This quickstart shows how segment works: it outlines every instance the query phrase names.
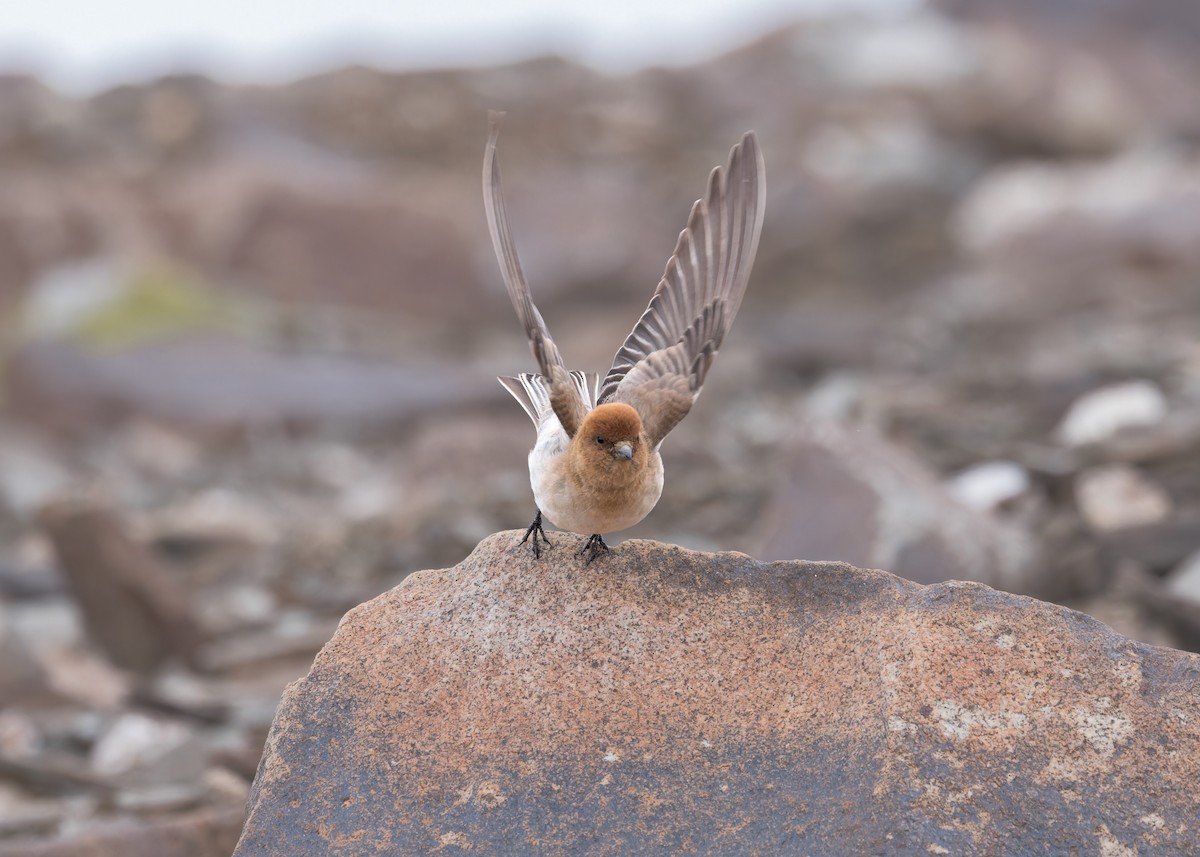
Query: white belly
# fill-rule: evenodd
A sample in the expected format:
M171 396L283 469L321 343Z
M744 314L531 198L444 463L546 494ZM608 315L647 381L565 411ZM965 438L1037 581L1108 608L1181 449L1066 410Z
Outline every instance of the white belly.
M565 457L569 439L556 418L552 416L541 426L537 442L529 456L530 481L537 506L553 525L560 529L587 535L612 533L629 528L642 520L656 505L663 487L663 471L661 457L657 451L652 452L648 464L647 490L637 493L632 501L617 508L597 509L595 505L578 496L571 483L566 479Z

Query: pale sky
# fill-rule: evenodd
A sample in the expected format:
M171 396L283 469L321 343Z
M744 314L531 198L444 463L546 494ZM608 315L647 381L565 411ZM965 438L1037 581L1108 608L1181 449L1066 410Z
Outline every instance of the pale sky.
M677 64L705 58L803 15L858 9L891 14L917 5L917 0L609 0L602 2L565 2L561 0L244 0L208 0L198 3L171 3L160 0L9 0L0 14L0 71L34 71L64 89L87 93L115 83L176 71L200 70L230 80L280 80L357 60L396 69L498 62L553 51L605 69L620 71L654 63Z

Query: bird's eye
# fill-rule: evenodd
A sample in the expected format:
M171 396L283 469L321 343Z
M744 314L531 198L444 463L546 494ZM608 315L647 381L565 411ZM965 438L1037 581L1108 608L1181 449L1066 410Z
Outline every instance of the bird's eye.
M598 435L595 439L597 444L603 444L606 442L604 437Z

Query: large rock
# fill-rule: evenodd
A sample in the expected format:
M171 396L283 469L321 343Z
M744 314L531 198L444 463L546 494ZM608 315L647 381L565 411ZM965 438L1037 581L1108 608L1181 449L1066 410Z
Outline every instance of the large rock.
M118 668L150 675L173 655L190 662L204 635L194 619L186 593L170 573L149 550L135 540L121 517L95 500L73 495L50 502L40 514L41 524L52 544L60 567L90 635Z
M1044 596L1060 594L1064 583L1047 574L1032 538L1017 526L960 502L926 464L907 450L869 431L852 431L833 423L818 423L799 430L781 454L774 494L762 515L760 555L770 560L801 556L824 560L837 559L867 567L883 567L924 585L958 578L983 582L1011 592Z
M705 554L647 541L628 541L589 567L572 556L582 540L560 532L539 563L516 545L519 531L490 536L456 568L422 572L348 614L306 678L292 685L281 702L258 774L237 855L398 854L857 854L1192 853L1200 831L1200 657L1132 642L1080 613L963 582L926 587L839 563L760 563L743 554Z

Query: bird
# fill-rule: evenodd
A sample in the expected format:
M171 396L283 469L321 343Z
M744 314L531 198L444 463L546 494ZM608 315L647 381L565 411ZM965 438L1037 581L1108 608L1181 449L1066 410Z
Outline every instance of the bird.
M483 165L483 198L489 232L507 292L528 337L539 372L498 378L533 421L538 436L527 460L537 513L518 545L530 542L535 561L551 545L543 527L543 516L559 529L589 536L577 553L589 563L610 550L603 537L633 526L651 512L661 495L665 477L660 447L665 437L691 410L742 301L759 243L765 207L765 164L755 133L748 130L731 150L726 167L711 170L704 195L695 202L649 304L618 351L606 375L569 369L532 298L521 266L505 208L496 148L504 113L491 111Z

